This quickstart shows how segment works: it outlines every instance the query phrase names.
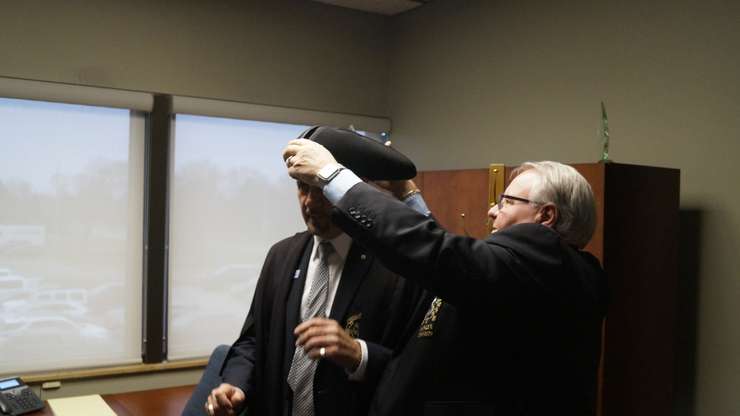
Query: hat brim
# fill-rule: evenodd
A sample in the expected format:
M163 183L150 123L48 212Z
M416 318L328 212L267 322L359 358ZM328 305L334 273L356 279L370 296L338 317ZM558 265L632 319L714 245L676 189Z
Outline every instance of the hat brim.
M351 170L357 175L368 180L401 180L414 178L417 173L416 168L412 161L397 150L378 141L351 130L325 126L315 126L303 132L299 137L315 141L328 149L339 163Z

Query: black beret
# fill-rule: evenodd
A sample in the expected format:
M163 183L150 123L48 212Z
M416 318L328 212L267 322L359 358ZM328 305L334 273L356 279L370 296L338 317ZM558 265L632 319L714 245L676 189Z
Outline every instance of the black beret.
M351 170L360 177L370 180L390 180L411 179L416 176L416 168L412 161L404 155L391 147L385 145L379 141L362 135L351 130L325 126L314 126L305 131L298 137L312 140L322 145L328 149L339 163Z

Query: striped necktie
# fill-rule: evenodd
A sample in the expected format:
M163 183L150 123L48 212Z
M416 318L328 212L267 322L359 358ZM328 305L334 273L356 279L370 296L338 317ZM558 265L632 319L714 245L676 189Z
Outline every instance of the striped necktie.
M293 416L314 416L313 395L313 380L317 362L309 358L302 347L296 347L287 379L289 385L293 391ZM301 307L301 317L302 321L318 316L325 316L328 293L329 271L329 258L333 251L333 245L328 241L322 241L318 247L320 257L318 266L315 271L305 307Z

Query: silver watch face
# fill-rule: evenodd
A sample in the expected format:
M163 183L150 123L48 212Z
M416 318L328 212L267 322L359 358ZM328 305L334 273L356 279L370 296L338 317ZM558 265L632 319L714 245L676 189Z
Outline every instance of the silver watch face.
M333 177L337 175L342 168L340 165L333 164L325 166L318 171L317 175L319 179L325 182L330 181Z

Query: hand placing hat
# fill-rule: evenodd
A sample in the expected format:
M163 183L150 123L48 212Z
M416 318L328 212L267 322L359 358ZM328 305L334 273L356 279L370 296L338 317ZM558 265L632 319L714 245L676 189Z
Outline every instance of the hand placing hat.
M288 168L288 172L291 177L312 186L320 186L320 182L317 176L318 171L325 166L338 163L334 157L324 146L314 141L306 139L296 139L290 141L283 151L283 157Z

